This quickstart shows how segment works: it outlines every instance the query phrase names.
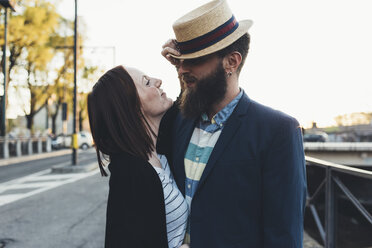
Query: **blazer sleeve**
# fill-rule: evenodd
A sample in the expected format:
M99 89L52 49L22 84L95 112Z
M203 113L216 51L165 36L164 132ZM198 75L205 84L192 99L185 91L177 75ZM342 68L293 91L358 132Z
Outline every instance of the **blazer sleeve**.
M172 147L173 149L172 143L173 145L172 138L172 134L174 126L175 120L180 111L179 108L179 97L174 103L172 107L166 112L162 119L160 124L159 129L156 147L158 153L166 155L168 161L173 161L172 158Z
M263 233L263 242L265 248L302 248L303 234L303 222L306 199L306 179L305 164L302 135L300 126L296 120L292 118L286 118L281 120L275 133L275 137L269 147L265 161L263 165Z
M114 161L110 165L110 185L107 208L105 248L149 248L151 247L168 248L164 203L164 198L161 184L156 172L145 163L138 163L138 161L126 161L119 163Z

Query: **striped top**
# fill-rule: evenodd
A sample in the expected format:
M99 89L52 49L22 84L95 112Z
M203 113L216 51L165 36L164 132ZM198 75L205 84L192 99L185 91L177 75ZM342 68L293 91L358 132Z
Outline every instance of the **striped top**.
M178 188L169 167L168 162L165 156L157 154L163 168L153 167L157 172L162 183L164 195L165 204L168 244L169 248L177 248L182 245L184 238L186 230L186 226L188 217L188 206L182 194Z
M184 159L186 179L185 184L185 189L186 201L189 207L191 214L191 205L192 199L198 186L199 181L206 166L210 156L225 124L243 95L242 89L239 94L210 120L206 114L202 115L194 130L188 147ZM185 239L185 243L190 243L190 224L189 222ZM221 182L224 180L221 177Z

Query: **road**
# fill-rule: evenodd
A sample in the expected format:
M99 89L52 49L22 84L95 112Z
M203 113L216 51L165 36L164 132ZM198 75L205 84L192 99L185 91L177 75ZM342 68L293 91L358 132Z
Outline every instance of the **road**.
M53 165L67 163L72 159L70 155L57 157L13 165L3 166L0 171L1 176L0 187L0 247L39 248L69 247L74 248L102 248L104 242L105 216L108 188L108 178L101 177L97 169L89 173L70 174L50 174L49 168ZM91 162L96 160L95 155L91 150L79 155L79 161ZM1 205L1 198L5 204Z
M71 154L59 156L4 166L0 166L0 248L88 248L100 248L104 247L105 218L108 190L108 177L101 177L98 169L90 172L70 174L51 174L51 166L71 163ZM96 162L96 158L93 150L79 153L79 164ZM305 234L304 248L317 248L321 247Z
M71 162L71 151L66 151L70 153L63 155L46 158L12 164L10 165L0 166L0 183L1 183L33 173L50 168L53 166L61 164L66 164ZM96 161L95 151L91 148L86 151L79 150L78 157L78 163L88 163Z

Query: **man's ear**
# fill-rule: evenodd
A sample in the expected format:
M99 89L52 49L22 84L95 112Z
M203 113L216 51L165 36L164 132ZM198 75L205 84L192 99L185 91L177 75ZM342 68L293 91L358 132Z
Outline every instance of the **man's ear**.
M235 51L229 54L224 57L224 67L227 72L236 72L238 68L242 61L242 56L239 52Z

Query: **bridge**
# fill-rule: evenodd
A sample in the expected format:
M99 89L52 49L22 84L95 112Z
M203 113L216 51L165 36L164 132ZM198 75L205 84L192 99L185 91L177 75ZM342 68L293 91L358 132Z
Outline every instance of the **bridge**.
M367 170L352 167L334 163L306 156L308 187L306 209L307 218L305 218L305 229L310 232L327 248L372 247L372 240L371 236L372 226L372 205L363 200L363 194L371 192L372 172ZM366 188L358 187L365 184ZM350 178L352 178L352 184L350 184ZM311 227L311 222L315 228Z
M358 167L365 167L366 170L369 166L372 170L372 142L304 142L304 146L305 152L307 156L316 158L328 161L339 164Z

